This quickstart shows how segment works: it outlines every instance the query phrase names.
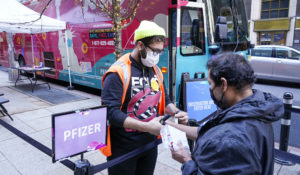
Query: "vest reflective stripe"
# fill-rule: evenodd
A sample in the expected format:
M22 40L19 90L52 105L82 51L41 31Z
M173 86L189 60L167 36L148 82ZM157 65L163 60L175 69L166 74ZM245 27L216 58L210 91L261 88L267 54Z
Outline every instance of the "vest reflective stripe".
M153 67L156 74L158 78L160 88L162 93L161 95L161 99L158 105L159 111L159 112L160 115L164 115L165 107L165 95L163 83L163 75L160 69L156 64L154 67Z
M122 106L123 105L126 95L127 90L129 85L131 75L131 71L130 68L131 62L129 58L130 54L131 53L128 53L123 56L112 65L109 69L104 75L102 79L102 86L103 88L104 80L105 78L108 73L113 73L113 72L118 74L122 82L123 86L123 94L121 102ZM121 105L120 110L122 107Z
M162 72L161 72L159 67L156 65L155 64L155 69L154 69L156 74L158 74L159 81L160 80L162 83L163 81L163 77ZM159 73L157 73L156 69L157 70L159 70Z

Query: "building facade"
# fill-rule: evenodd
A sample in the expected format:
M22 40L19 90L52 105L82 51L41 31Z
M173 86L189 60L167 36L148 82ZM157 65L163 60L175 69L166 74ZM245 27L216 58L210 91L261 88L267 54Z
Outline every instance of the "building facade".
M248 12L249 21L249 25L250 39L252 44L259 45L284 45L293 47L300 50L300 0L245 0L246 4L246 8L252 8Z

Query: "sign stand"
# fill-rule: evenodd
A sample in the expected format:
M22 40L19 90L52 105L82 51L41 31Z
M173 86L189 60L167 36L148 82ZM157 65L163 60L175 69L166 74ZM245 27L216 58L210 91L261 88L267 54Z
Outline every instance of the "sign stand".
M81 155L81 159L76 161L75 160L75 164L74 175L92 175L93 173L93 167L89 162L87 159L83 159L83 153L79 154Z
M194 77L195 78L191 79L189 73L182 73L180 87L181 85L179 97L180 97L179 103L180 109L182 109L187 112L189 117L188 124L190 126L198 126L206 122L215 113L213 112L217 110L217 108L210 96L209 88L210 88L204 72L195 72ZM190 149L191 153L194 147L194 141L189 139L188 138L188 142Z

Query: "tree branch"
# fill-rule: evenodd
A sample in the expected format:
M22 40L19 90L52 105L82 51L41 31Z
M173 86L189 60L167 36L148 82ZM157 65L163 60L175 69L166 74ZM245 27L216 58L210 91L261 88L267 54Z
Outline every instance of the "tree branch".
M136 11L137 7L142 0L136 0L136 2L133 7L130 14L127 15L129 16L123 17L122 21L128 20L130 18L134 18Z
M99 1L101 5L97 4L97 0L96 1L92 0L89 1L97 7L101 9L100 10L106 13L109 17L113 19L113 14L110 10L109 8L109 4L107 4L109 3L105 4L100 0Z
M124 15L129 13L129 11L131 8L129 7L131 7L134 0L129 0L129 2L126 10L124 14Z

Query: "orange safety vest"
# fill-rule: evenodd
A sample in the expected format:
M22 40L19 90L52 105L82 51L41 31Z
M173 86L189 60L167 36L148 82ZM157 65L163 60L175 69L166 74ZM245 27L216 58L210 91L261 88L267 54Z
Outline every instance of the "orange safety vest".
M104 75L102 79L102 86L103 88L104 80L105 78L108 73L117 73L119 76L122 82L123 86L123 95L122 97L120 109L121 109L124 102L127 90L129 85L131 74L131 68L130 53L127 53L117 60L109 69ZM158 77L159 85L161 93L161 98L159 103L158 104L158 110L160 115L163 115L165 110L165 95L163 83L163 75L160 69L156 64L153 68L157 77ZM111 152L110 131L110 126L108 126L107 139L107 146L103 147L99 149L105 156L111 156Z

